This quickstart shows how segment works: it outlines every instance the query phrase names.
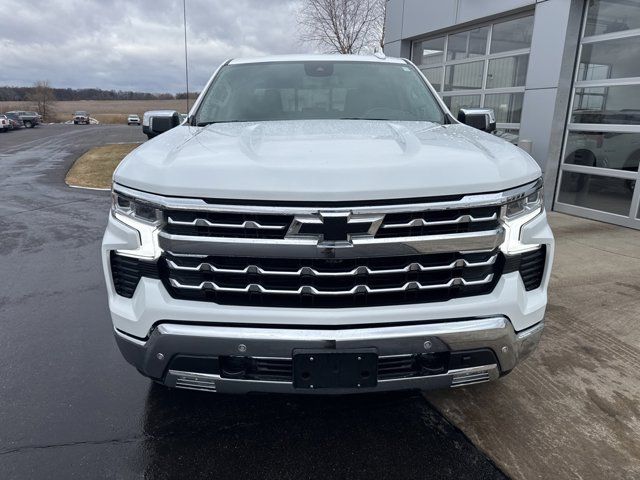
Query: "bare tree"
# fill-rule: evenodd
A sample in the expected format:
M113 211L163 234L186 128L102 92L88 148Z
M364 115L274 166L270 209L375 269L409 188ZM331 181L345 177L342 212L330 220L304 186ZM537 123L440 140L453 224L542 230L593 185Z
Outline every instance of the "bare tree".
M298 21L301 28L301 40L316 44L323 51L346 54L358 53L366 49L376 49L383 46L384 38L384 27L386 0L304 0L298 17Z
M30 101L35 103L37 111L42 117L44 121L49 121L53 120L54 113L53 104L55 97L53 90L50 86L48 80L36 82L32 90L28 95L27 99Z

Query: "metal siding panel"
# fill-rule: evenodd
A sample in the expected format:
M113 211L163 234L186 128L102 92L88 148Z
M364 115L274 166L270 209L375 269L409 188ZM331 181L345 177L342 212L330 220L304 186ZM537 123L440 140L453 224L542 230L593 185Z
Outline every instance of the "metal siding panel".
M397 57L401 57L401 45L402 43L399 39L398 41L388 42L390 43L385 43L384 48L384 52L386 56Z
M563 1L547 1L537 5L534 18L534 26L526 85L526 89L547 88L554 88L558 86L561 80L560 75L563 63L565 44L567 40L567 28L571 3ZM570 81L569 77L561 81Z
M525 91L522 113L520 133L520 139L532 140L532 156L544 170L548 155L549 149L549 141L551 136L553 123L554 114L556 109L556 99L557 89L553 88L551 89L529 90Z
M402 33L402 38L408 38L429 33L433 31L449 27L455 25L457 5L456 1L428 0L404 0L404 11Z
M458 0L458 11L456 23L462 23L471 21L494 15L535 4L536 0L511 0L489 1L467 0Z
M402 35L403 12L404 6L404 0L388 0L386 7L385 32L385 51L386 49L386 43L391 43L401 39ZM398 54L393 56L399 56Z

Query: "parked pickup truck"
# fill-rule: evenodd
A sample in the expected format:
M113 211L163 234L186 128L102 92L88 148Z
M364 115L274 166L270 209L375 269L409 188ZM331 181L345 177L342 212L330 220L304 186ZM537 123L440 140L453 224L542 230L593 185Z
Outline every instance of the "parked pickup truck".
M90 117L88 112L84 111L76 111L73 115L73 122L75 125L80 124L90 125Z
M5 114L10 114L17 115L23 124L27 128L32 128L40 123L40 116L38 113L30 111L10 111Z
M101 249L115 337L123 356L143 374L166 386L217 392L343 393L455 387L493 380L507 373L536 348L543 328L554 243L543 205L541 171L530 155L492 134L496 118L490 109L463 109L455 119L417 68L410 61L379 56L300 55L226 61L215 73L191 110L187 122L144 144L127 156L114 173L113 203Z

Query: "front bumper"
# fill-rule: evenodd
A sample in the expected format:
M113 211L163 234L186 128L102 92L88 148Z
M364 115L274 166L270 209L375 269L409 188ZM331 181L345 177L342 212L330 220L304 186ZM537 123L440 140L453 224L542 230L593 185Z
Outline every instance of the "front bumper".
M250 392L315 393L306 389L295 389L292 381L226 378L218 372L172 367L171 363L178 355L280 359L291 362L293 349L351 350L375 348L379 359L436 352L464 352L476 349L490 349L490 361L462 366L457 364L436 374L407 376L402 378L380 378L375 388L316 390L321 393L346 393L356 391L441 388L492 380L509 371L537 346L542 331L553 252L553 236L543 213L521 227L520 243L546 246L546 260L540 287L527 291L518 271L503 273L491 293L436 302L353 308L296 308L229 305L173 298L159 279L142 276L130 299L115 292L110 263L110 251L122 249L133 251L141 246L140 233L110 215L103 241L103 260L110 310L118 344L125 358L145 375L169 386L224 392ZM425 342L430 342L432 350L425 349Z
M507 317L496 317L441 323L333 330L181 325L173 323L163 323L157 326L146 341L135 339L117 330L115 334L118 345L124 357L142 373L168 386L225 393L245 393L250 392L332 394L413 389L423 390L461 386L493 380L513 369L517 363L531 353L537 347L544 325L543 321L524 331L516 333ZM375 387L342 389L295 389L292 381L256 380L225 378L219 374L171 369L172 361L180 354L205 357L216 356L239 356L264 359L291 359L294 349L325 349L329 350L362 349L376 348L379 358L411 354L472 351L480 349L490 349L495 356L495 362L482 365L459 365L440 374L381 379Z

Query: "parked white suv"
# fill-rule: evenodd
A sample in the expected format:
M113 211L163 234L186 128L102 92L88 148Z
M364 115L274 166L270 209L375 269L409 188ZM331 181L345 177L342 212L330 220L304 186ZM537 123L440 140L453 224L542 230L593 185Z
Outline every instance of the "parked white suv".
M491 380L507 373L537 346L543 325L554 244L543 206L541 172L534 160L512 144L455 120L415 66L406 60L370 56L326 55L227 60L215 73L193 107L187 122L140 146L123 161L114 174L113 204L101 250L116 341L125 358L144 375L168 386L222 392L338 393L453 387ZM496 129L491 111L466 109L458 117L484 130Z

